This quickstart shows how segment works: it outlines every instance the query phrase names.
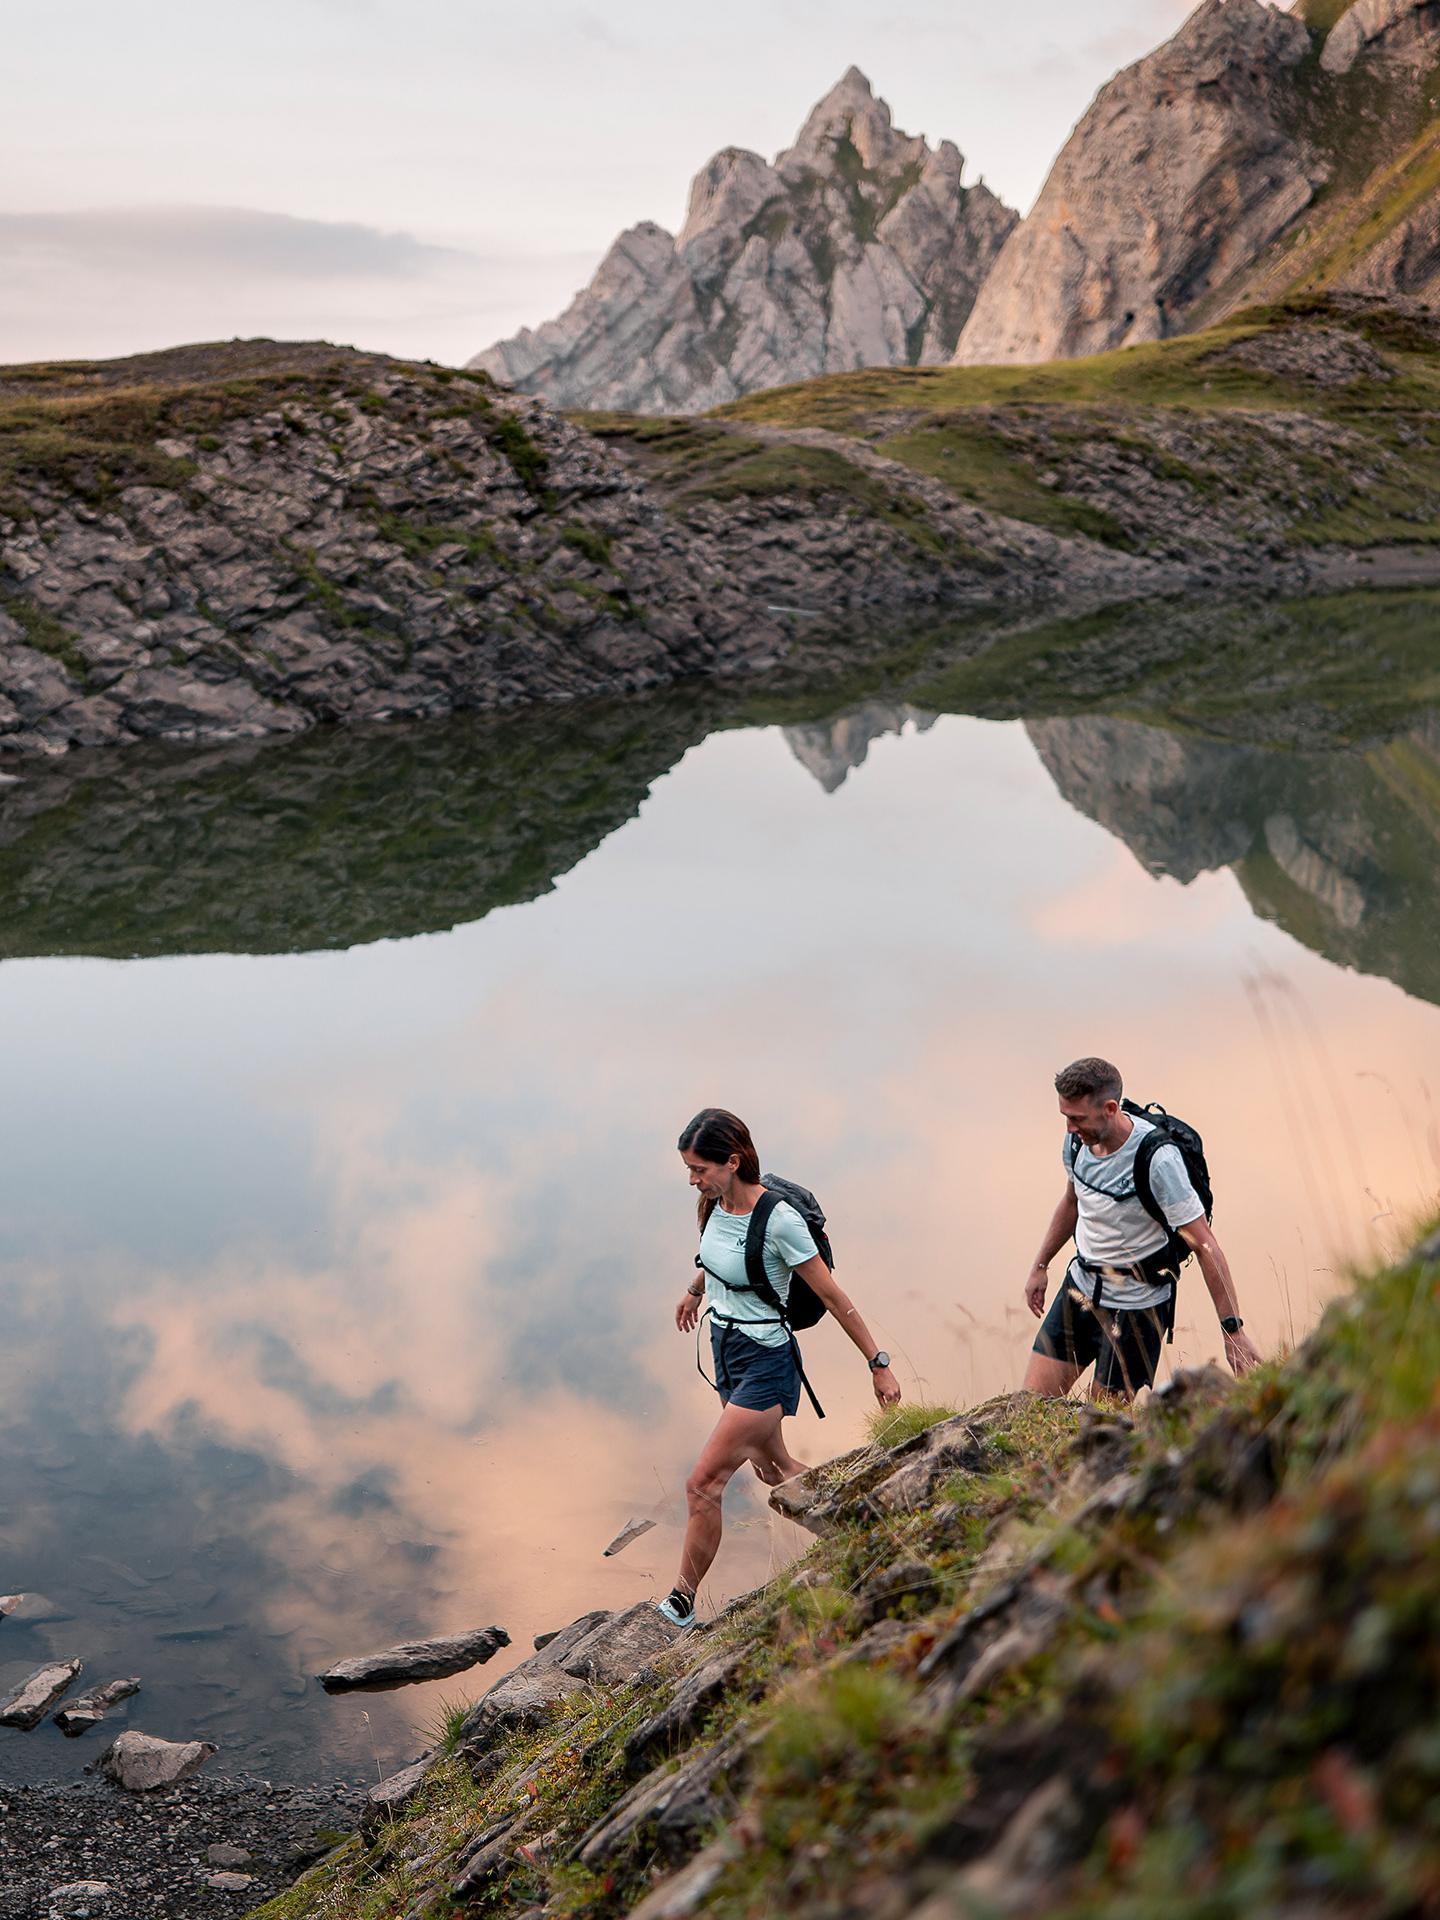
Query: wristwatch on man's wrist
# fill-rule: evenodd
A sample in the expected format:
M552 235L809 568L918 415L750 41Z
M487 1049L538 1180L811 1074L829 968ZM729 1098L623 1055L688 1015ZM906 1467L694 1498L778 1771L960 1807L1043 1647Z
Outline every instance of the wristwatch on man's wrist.
M882 1349L877 1351L868 1363L872 1372L887 1369L891 1366L891 1356Z
M1232 1336L1238 1333L1244 1326L1243 1318L1237 1316L1225 1316L1220 1323L1222 1332L1228 1336Z

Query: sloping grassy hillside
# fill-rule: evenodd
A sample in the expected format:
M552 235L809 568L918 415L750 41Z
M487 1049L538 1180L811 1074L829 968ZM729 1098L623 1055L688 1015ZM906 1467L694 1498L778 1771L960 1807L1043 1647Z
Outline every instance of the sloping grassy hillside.
M755 394L694 422L589 415L585 423L638 464L682 514L704 502L848 487L861 499L884 479L937 487L961 502L1055 532L1082 535L1140 554L1171 557L1229 545L1302 558L1318 549L1433 544L1440 533L1440 321L1362 300L1305 297L1246 312L1200 334L1087 358L1030 366L871 369Z
M415 1802L366 1844L356 1840L262 1912L266 1920L365 1920L466 1911L491 1916L715 1914L723 1920L1007 1914L1221 1917L1428 1915L1440 1897L1440 1648L1434 1632L1440 1576L1440 1234L1414 1255L1362 1278L1299 1352L1236 1386L1212 1371L1180 1376L1136 1417L1016 1396L907 1435L904 1425L776 1496L820 1536L806 1558L703 1632L686 1637L627 1685L581 1689L476 1768L457 1755L433 1773ZM466 1906L449 1896L455 1860L489 1843L491 1869Z

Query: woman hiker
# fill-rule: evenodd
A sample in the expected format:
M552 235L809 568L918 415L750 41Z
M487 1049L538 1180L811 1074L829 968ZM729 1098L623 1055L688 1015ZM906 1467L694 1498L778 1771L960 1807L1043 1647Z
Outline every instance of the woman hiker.
M766 1191L748 1127L732 1113L713 1108L702 1111L686 1127L677 1144L692 1187L697 1189L702 1272L680 1299L674 1317L682 1333L696 1329L705 1299L711 1312L715 1383L724 1408L687 1482L688 1522L676 1585L658 1608L665 1618L681 1628L694 1624L695 1593L716 1557L722 1533L722 1496L731 1477L748 1460L765 1485L775 1486L807 1469L787 1449L781 1421L797 1411L802 1380L793 1337L770 1305L747 1285L745 1251L750 1215ZM887 1354L879 1350L857 1309L837 1284L800 1212L782 1199L768 1216L764 1244L764 1271L781 1302L788 1300L792 1273L801 1276L865 1357L880 1406L894 1406L902 1397Z

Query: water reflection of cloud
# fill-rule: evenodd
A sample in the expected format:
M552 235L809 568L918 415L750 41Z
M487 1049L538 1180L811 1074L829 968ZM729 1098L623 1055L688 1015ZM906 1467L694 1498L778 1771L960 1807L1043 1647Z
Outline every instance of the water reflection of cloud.
M1096 950L1184 944L1235 916L1237 888L1229 875L1204 875L1184 886L1167 876L1148 876L1128 849L1116 845L1104 867L1038 903L1028 921L1040 938L1069 951L1079 962Z

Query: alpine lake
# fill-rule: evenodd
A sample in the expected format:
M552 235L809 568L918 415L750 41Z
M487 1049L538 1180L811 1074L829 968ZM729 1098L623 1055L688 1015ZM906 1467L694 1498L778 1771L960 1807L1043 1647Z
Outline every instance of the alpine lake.
M0 1734L0 1781L71 1779L120 1727L218 1743L212 1768L290 1780L375 1777L415 1757L445 1705L475 1695L547 1629L669 1588L683 1520L683 1480L716 1408L672 1313L693 1272L694 1208L674 1141L697 1107L724 1104L749 1120L767 1166L815 1188L829 1213L839 1272L913 1397L963 1407L1018 1384L1033 1331L1021 1285L1064 1180L1052 1074L1083 1052L1115 1057L1135 1097L1159 1100L1202 1130L1247 1324L1265 1352L1301 1339L1356 1258L1399 1248L1440 1188L1440 595L1422 591L1248 607L1131 609L1066 625L925 635L809 676L691 687L653 698L194 751L144 749L11 764L0 797L0 1013L7 1070L0 1250L0 1591L29 1597L0 1627L0 1687L51 1659L83 1658L87 1683L138 1674L144 1690L82 1743L54 1731ZM495 1621L514 1643L489 1669L397 1693L327 1699L312 1676L338 1658ZM812 1461L859 1444L872 1398L862 1359L831 1324L803 1341L826 1422L802 1405L791 1446ZM807 1539L768 1513L758 1482L736 1479L704 1612L777 1571ZM1192 1263L1161 1373L1220 1356L1215 1314ZM611 1559L602 1549L636 1520L655 1526Z

